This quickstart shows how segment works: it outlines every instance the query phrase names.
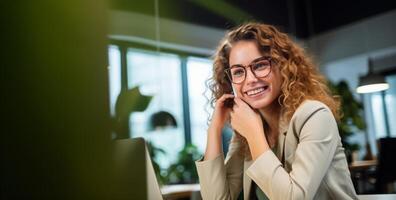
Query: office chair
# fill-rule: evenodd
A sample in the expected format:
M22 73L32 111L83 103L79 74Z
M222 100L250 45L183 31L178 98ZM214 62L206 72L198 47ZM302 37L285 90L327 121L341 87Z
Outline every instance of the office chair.
M391 191L388 191L387 186L390 183L394 183L396 180L396 159L395 155L396 151L396 138L392 138L388 137L390 138L380 138L379 141L379 148L378 163L376 175L376 192L379 193L388 193Z

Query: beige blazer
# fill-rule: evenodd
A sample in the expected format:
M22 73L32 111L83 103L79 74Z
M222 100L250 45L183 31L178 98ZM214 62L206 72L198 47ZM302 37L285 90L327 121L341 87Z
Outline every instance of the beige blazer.
M196 165L199 177L202 197L206 200L229 199L237 199L243 187L245 200L249 199L251 185L253 180L270 200L301 199L358 199L351 180L350 174L335 119L330 110L326 105L318 101L306 100L298 108L288 123L280 123L280 132L276 151L266 151L254 161L240 152L241 143L237 141L230 144L228 153L225 162L223 153L213 160L197 161Z

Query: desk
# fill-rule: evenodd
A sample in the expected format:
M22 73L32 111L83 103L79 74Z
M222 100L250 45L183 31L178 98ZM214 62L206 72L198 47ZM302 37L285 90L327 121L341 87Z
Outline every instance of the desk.
M200 185L198 184L179 184L177 185L166 185L161 188L161 192L165 200L185 199L190 199L191 196L193 192L197 192L200 191Z
M377 194L373 195L358 195L359 200L395 200L396 198L396 194Z
M198 184L181 184L179 185L168 185L161 187L161 191L165 200L183 199L190 198L192 193L192 192L196 192L200 190L200 185ZM396 194L376 194L374 195L358 195L359 199L360 200L395 200L396 198Z
M349 168L351 171L354 170L363 170L368 169L372 167L376 167L378 163L377 160L362 160L360 161L356 161L352 162L349 166Z
M377 164L378 164L377 160L364 160L360 161L356 161L352 162L349 166L349 169L351 173L351 177L357 193L364 193L368 191L369 190L373 190L369 187L373 187L373 183L369 185L370 181L370 172L372 175L374 171L375 172ZM370 182L373 182L372 178Z

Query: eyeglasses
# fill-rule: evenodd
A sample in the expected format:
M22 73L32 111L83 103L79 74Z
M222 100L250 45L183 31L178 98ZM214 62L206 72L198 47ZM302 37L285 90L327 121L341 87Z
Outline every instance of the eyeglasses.
M241 64L234 65L229 68L224 70L228 77L233 83L238 84L242 83L246 78L247 70L250 66L252 72L256 78L262 78L266 77L270 74L271 70L271 57L265 56L253 60L248 66L239 65Z

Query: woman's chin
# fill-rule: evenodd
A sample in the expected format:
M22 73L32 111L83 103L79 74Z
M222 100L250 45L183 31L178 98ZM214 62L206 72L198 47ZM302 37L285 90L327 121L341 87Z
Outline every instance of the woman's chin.
M249 101L245 101L254 109L261 109L266 107L270 105L272 101L270 101L267 99L262 99L258 100L252 101L247 100Z

